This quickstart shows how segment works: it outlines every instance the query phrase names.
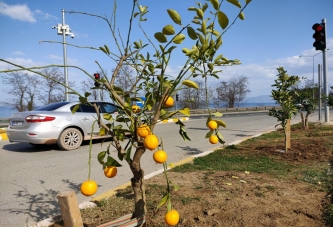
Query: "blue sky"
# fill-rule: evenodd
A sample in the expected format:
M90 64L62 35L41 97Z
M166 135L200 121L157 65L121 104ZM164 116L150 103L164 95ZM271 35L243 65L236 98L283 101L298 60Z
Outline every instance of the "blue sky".
M327 49L328 79L329 84L333 87L333 0L253 0L244 11L245 21L237 20L235 24L223 37L223 45L219 52L229 59L238 59L243 63L239 66L223 67L223 72L220 76L220 80L226 80L230 77L243 75L249 78L250 97L262 95L269 95L277 73L276 67L283 66L290 75L297 75L313 79L313 59L315 71L315 82L317 82L317 65L322 62L322 54L312 57L318 53L312 45L314 40L312 27L313 23L320 23L324 17L327 21L327 34L328 42ZM1 30L0 43L0 57L27 67L54 64L63 64L63 44L39 43L41 41L62 41L62 36L57 35L56 30L50 28L62 22L62 14L60 10L85 12L93 14L110 16L113 9L113 1L107 0L86 1L72 0L47 1L43 0L0 0L0 26ZM98 47L107 44L111 51L115 50L114 43L106 23L99 19L83 15L65 13L65 21L70 27L75 35L74 40L67 36L67 42L79 46L89 46ZM195 1L189 0L178 1L174 0L142 0L138 2L143 6L148 5L149 12L146 16L148 21L143 24L145 30L152 39L155 32L161 31L162 27L168 24L173 24L166 11L168 9L175 9L181 14L183 24L189 23L194 13L186 9L191 6L195 6ZM98 70L95 60L99 61L103 67L110 71L115 67L115 63L109 60L102 52L67 46L67 60L69 65L76 65L81 67L92 74ZM129 17L132 5L132 0L118 0L117 26L125 38L127 33ZM179 53L174 56L167 73L176 76L185 60L179 47ZM222 9L232 20L237 14L238 8L224 1ZM69 80L78 83L87 76L75 69L69 69ZM144 38L140 31L134 26L131 42ZM3 91L4 86L0 83L0 101L7 99L6 95ZM0 70L8 67L5 63L0 63ZM217 83L217 79L210 79L209 84ZM185 41L184 45L188 47L193 46ZM245 5L245 0L240 0L241 5ZM299 57L300 55L309 57Z

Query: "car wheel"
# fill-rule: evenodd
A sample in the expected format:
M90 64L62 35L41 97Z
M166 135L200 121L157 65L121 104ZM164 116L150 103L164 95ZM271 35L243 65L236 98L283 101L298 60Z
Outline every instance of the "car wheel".
M59 137L57 143L60 148L64 150L72 150L77 149L81 145L83 140L81 132L78 129L74 128L68 128L63 131L62 132Z

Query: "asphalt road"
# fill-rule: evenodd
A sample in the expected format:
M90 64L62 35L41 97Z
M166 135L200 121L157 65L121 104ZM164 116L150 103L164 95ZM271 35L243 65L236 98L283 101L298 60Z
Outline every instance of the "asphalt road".
M56 196L60 192L66 190L76 190L79 203L89 201L91 197L85 197L79 192L80 184L88 178L88 153L89 147L88 143L73 151L63 151L54 146L49 146L41 148L36 148L26 143L10 143L6 141L0 141L0 183L2 187L0 195L0 226L12 227L23 226L29 226L37 222L60 213ZM168 163L177 162L193 155L221 147L221 145L212 145L204 138L208 130L205 124L207 116L201 115L191 116L189 121L184 122L191 141L184 142L178 133L179 127L173 123L164 123L156 126L154 133L163 139L164 149L169 155ZM272 130L277 122L275 118L267 116L266 113L258 113L225 114L221 119L227 123L227 128L221 130L227 145L236 141ZM129 182L131 175L129 168L125 162L122 163L124 167L118 168L118 173L115 178L109 179L104 176L101 166L98 162L96 156L101 151L106 150L107 144L93 144L91 178L98 183L99 187L96 195L100 195L116 187ZM152 159L152 152L147 151L141 161L146 174L162 169L162 165L156 165ZM318 121L318 116L314 113L309 121ZM300 121L299 115L292 122ZM117 157L115 149L111 152Z

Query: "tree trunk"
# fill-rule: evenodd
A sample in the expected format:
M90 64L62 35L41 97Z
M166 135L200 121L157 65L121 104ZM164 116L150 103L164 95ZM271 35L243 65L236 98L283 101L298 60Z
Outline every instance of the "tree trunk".
M308 130L308 118L310 114L308 113L307 112L305 119L305 130Z
M288 141L287 143L288 138L286 137L288 137L287 133L287 129L288 128L284 127L285 142L285 152L287 152L288 148Z
M144 148L143 144L138 146L134 155L133 160L130 164L130 167L133 174L133 178L131 180L131 184L133 189L134 195L135 209L134 213L133 218L139 218L143 216L147 213L146 202L145 190L144 179L144 172L140 164L140 160L142 156L145 151L145 146Z
M306 129L306 124L305 120L306 120L304 117L303 111L302 113L301 111L301 115L302 125L303 129Z

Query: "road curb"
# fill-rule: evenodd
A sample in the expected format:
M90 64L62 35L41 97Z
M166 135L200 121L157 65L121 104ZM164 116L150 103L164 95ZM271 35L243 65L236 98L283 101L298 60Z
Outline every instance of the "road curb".
M160 122L158 123L162 123L177 122L179 120L184 121L188 121L189 119L189 117L178 117L180 118L175 118L171 119L163 120Z
M0 133L0 141L3 140L8 140L8 137L6 132L2 132L4 133ZM0 128L0 131L6 131L6 128Z

